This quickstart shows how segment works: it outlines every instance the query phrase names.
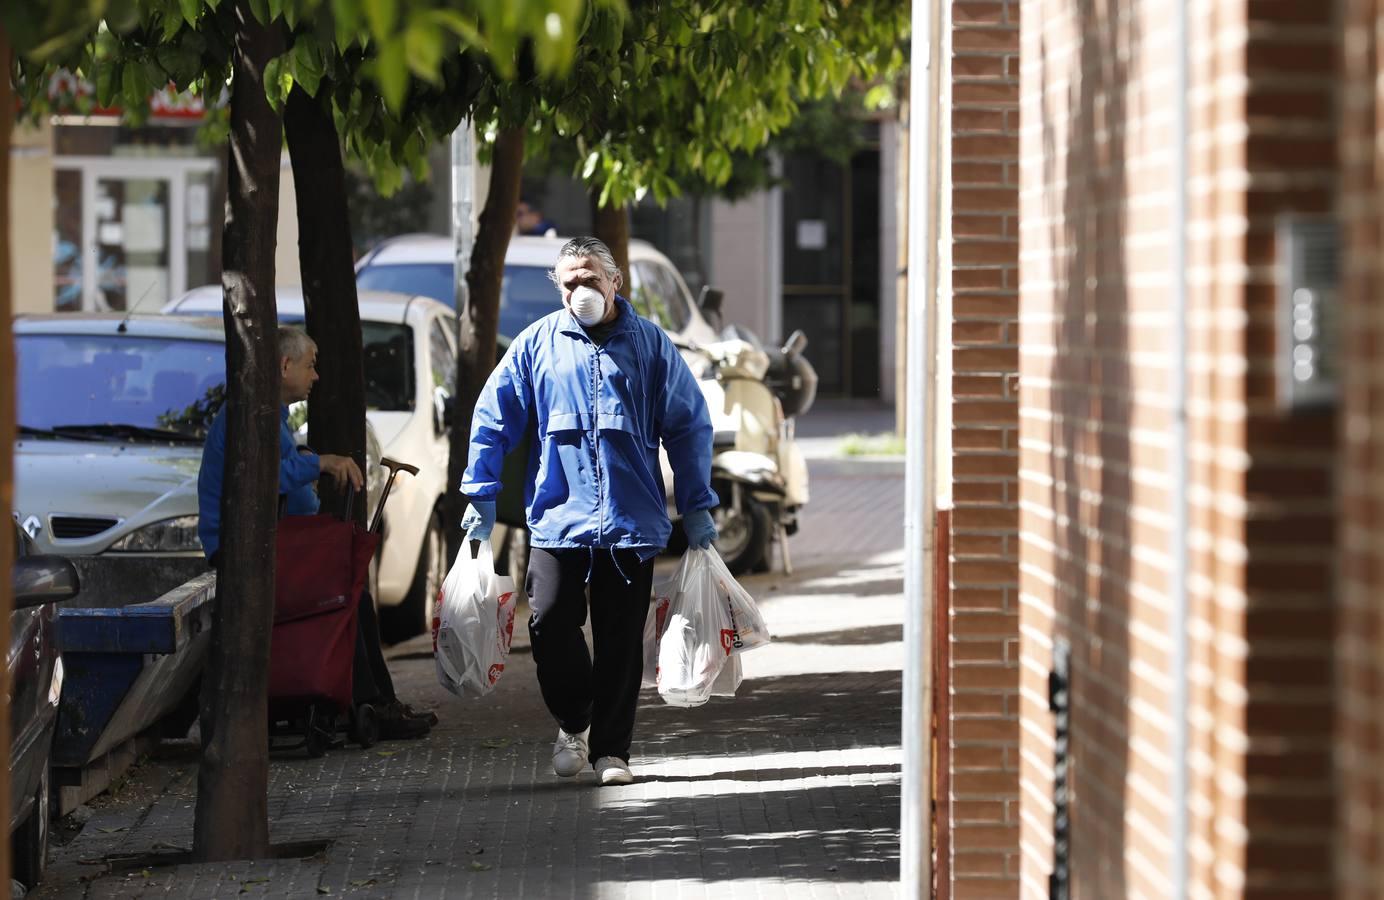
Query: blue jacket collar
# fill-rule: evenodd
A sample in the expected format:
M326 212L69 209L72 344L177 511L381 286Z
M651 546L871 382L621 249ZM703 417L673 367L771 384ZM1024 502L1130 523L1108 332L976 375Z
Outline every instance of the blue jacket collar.
M637 330L637 315L631 303L621 295L616 294L616 303L621 313L614 323L615 327L613 333L619 333ZM564 305L560 313L559 331L583 338L588 338L587 332Z

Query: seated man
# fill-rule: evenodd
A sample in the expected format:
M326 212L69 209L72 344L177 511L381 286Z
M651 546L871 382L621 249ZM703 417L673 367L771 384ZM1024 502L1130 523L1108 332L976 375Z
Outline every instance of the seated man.
M287 422L289 404L306 399L318 377L316 370L317 346L302 330L292 327L279 327L281 384L280 389L281 410L279 487L282 511L287 515L313 515L319 511L319 499L311 486L324 474L361 490L365 481L358 465L348 456L315 453L298 445ZM418 737L426 734L437 720L433 714L419 714L398 700L383 656L374 602L368 592L363 591L359 607L359 623L353 673L354 702L375 704L379 714L383 739ZM226 441L226 419L224 406L208 430L198 481L199 507L199 535L207 558L214 568L218 563L219 530Z

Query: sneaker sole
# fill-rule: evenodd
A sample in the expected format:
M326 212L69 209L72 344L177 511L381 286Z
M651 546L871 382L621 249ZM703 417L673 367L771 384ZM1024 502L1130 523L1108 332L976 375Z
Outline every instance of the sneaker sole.
M622 772L617 774L604 774L600 776L600 782L602 786L620 786L634 784L634 779L632 774Z

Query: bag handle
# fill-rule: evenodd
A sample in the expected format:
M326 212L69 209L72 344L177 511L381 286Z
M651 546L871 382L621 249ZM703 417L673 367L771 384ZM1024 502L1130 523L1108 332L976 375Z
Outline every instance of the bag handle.
M470 557L473 562L479 578L483 580L482 587L488 591L492 580L499 574L495 571L492 541L488 538L482 541L472 540L465 541L471 551Z

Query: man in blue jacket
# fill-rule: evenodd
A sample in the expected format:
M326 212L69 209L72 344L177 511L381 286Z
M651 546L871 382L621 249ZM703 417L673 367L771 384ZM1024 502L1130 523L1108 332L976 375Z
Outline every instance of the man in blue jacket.
M706 547L718 536L710 512L719 502L710 484L713 429L704 398L688 367L661 328L637 315L628 300L617 295L622 275L606 245L588 236L564 244L553 272L563 307L518 334L482 392L473 416L468 467L461 488L471 502L462 524L472 541L490 538L504 457L534 424L525 491L531 550L526 587L532 611L529 627L541 694L560 727L552 756L556 774L572 778L592 763L601 784L627 784L634 780L628 764L642 671L642 634L652 592L653 557L666 546L671 530L657 448L661 439L674 474L675 499L691 546ZM589 587L594 655L581 631L586 620Z

